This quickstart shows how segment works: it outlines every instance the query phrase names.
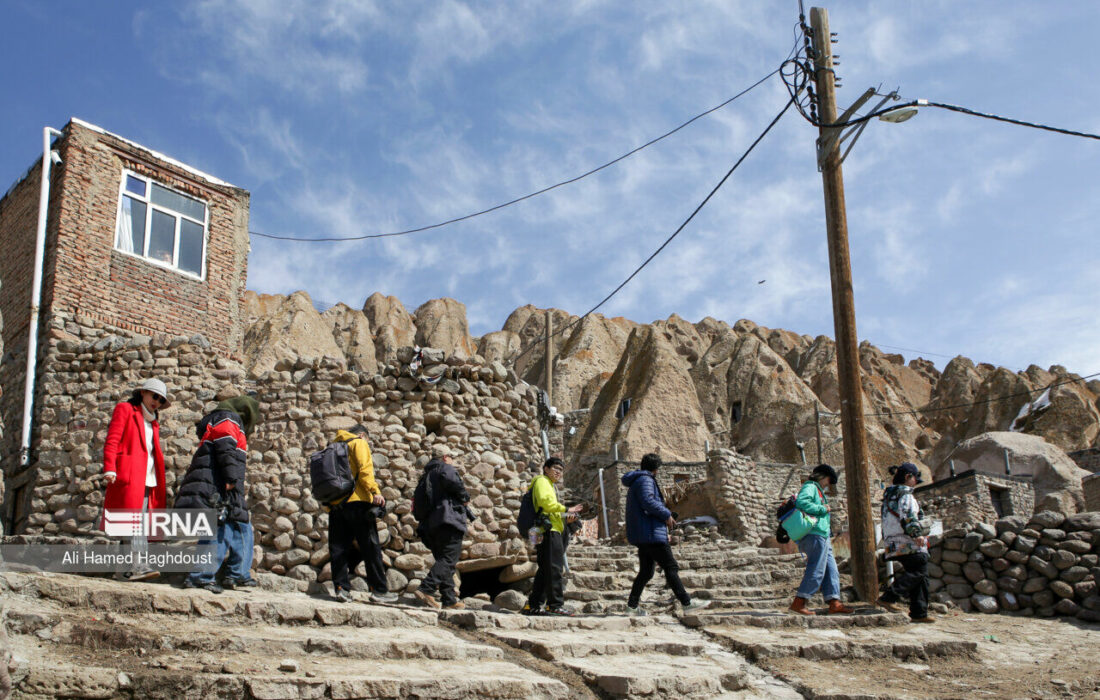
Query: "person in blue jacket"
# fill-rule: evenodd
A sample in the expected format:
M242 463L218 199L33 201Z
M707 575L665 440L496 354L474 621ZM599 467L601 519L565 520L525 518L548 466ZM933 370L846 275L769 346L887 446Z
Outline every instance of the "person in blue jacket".
M797 542L799 550L806 558L806 568L795 598L790 607L791 611L805 615L815 615L806 606L809 599L820 590L828 605L828 614L848 614L853 611L840 601L840 584L838 571L831 543L831 523L829 503L824 491L826 483L834 487L839 477L834 468L826 464L816 466L801 488L796 500L797 509L814 521L813 528Z
M640 606L641 595L646 585L654 575L655 565L659 564L664 572L667 584L682 605L684 612L705 608L710 601L693 603L678 575L679 567L671 549L668 538L668 528L675 526L675 519L666 505L655 475L663 463L658 455L650 453L643 456L639 468L622 476L622 483L629 488L626 503L627 540L638 548L639 570L633 583L627 605L631 615L646 615L645 611Z

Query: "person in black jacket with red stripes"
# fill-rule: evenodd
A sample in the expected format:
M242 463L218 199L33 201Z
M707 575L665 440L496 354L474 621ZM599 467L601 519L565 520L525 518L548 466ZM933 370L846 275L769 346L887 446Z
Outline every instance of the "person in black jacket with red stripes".
M213 566L200 568L189 575L183 585L188 588L201 588L220 594L224 588L214 578L224 559L227 570L223 583L227 587L251 587L256 585L250 574L253 555L253 532L245 499L246 479L247 437L260 418L259 403L249 396L240 396L219 403L215 410L203 417L195 426L201 442L178 490L174 508L189 509L217 509L221 512L217 532L217 556ZM212 540L200 540L200 545L211 544Z

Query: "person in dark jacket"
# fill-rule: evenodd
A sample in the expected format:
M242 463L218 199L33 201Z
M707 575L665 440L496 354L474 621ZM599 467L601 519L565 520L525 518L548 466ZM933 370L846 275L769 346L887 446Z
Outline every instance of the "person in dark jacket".
M449 449L442 446L433 449L432 459L427 463L417 488L418 496L414 494L414 503L421 502L421 512L413 515L419 520L417 531L423 543L432 551L435 562L414 595L426 605L436 608L441 606L434 596L438 589L443 608L460 609L466 607L456 597L453 579L462 550L462 541L467 528L468 512L466 505L470 499L461 478L453 465L449 463Z
M668 538L668 529L675 525L675 519L665 503L664 498L656 479L656 473L663 463L658 455L651 453L643 456L639 469L625 474L620 481L629 489L626 501L626 521L628 542L637 547L639 562L639 571L633 583L627 604L628 610L632 615L646 615L645 611L640 606L641 595L646 585L654 575L655 565L660 565L664 572L666 583L680 602L685 613L707 607L710 601L692 602L678 575L679 567L671 549Z
M212 567L203 567L191 573L184 582L186 588L198 587L220 594L224 588L214 579L224 559L227 570L224 582L227 587L251 587L256 585L250 574L254 544L252 528L245 499L246 481L247 438L260 418L259 403L251 396L239 396L220 403L195 425L200 444L178 490L174 508L183 509L216 509L220 511L217 535L217 557ZM200 544L211 544L212 540L201 540Z

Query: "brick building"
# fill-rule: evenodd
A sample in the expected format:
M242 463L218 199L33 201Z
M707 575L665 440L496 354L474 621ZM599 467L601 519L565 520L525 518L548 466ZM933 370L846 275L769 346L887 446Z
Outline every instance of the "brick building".
M248 221L249 193L140 145L73 118L52 145L62 162L52 165L40 310L39 363L64 337L88 335L82 329L119 336L191 335L202 333L221 356L238 353L245 323L243 298L249 248ZM26 357L41 173L38 159L0 200L0 270L3 360L0 370L0 410L6 430L0 445L0 462L10 489L18 474Z

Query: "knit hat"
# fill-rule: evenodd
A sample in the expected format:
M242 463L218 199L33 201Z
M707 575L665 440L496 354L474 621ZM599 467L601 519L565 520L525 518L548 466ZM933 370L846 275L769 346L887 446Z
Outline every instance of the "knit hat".
M216 408L219 410L226 410L233 411L241 417L243 431L246 435L250 435L253 428L261 419L259 403L253 398L249 396L238 396L233 398L225 400L219 403Z

